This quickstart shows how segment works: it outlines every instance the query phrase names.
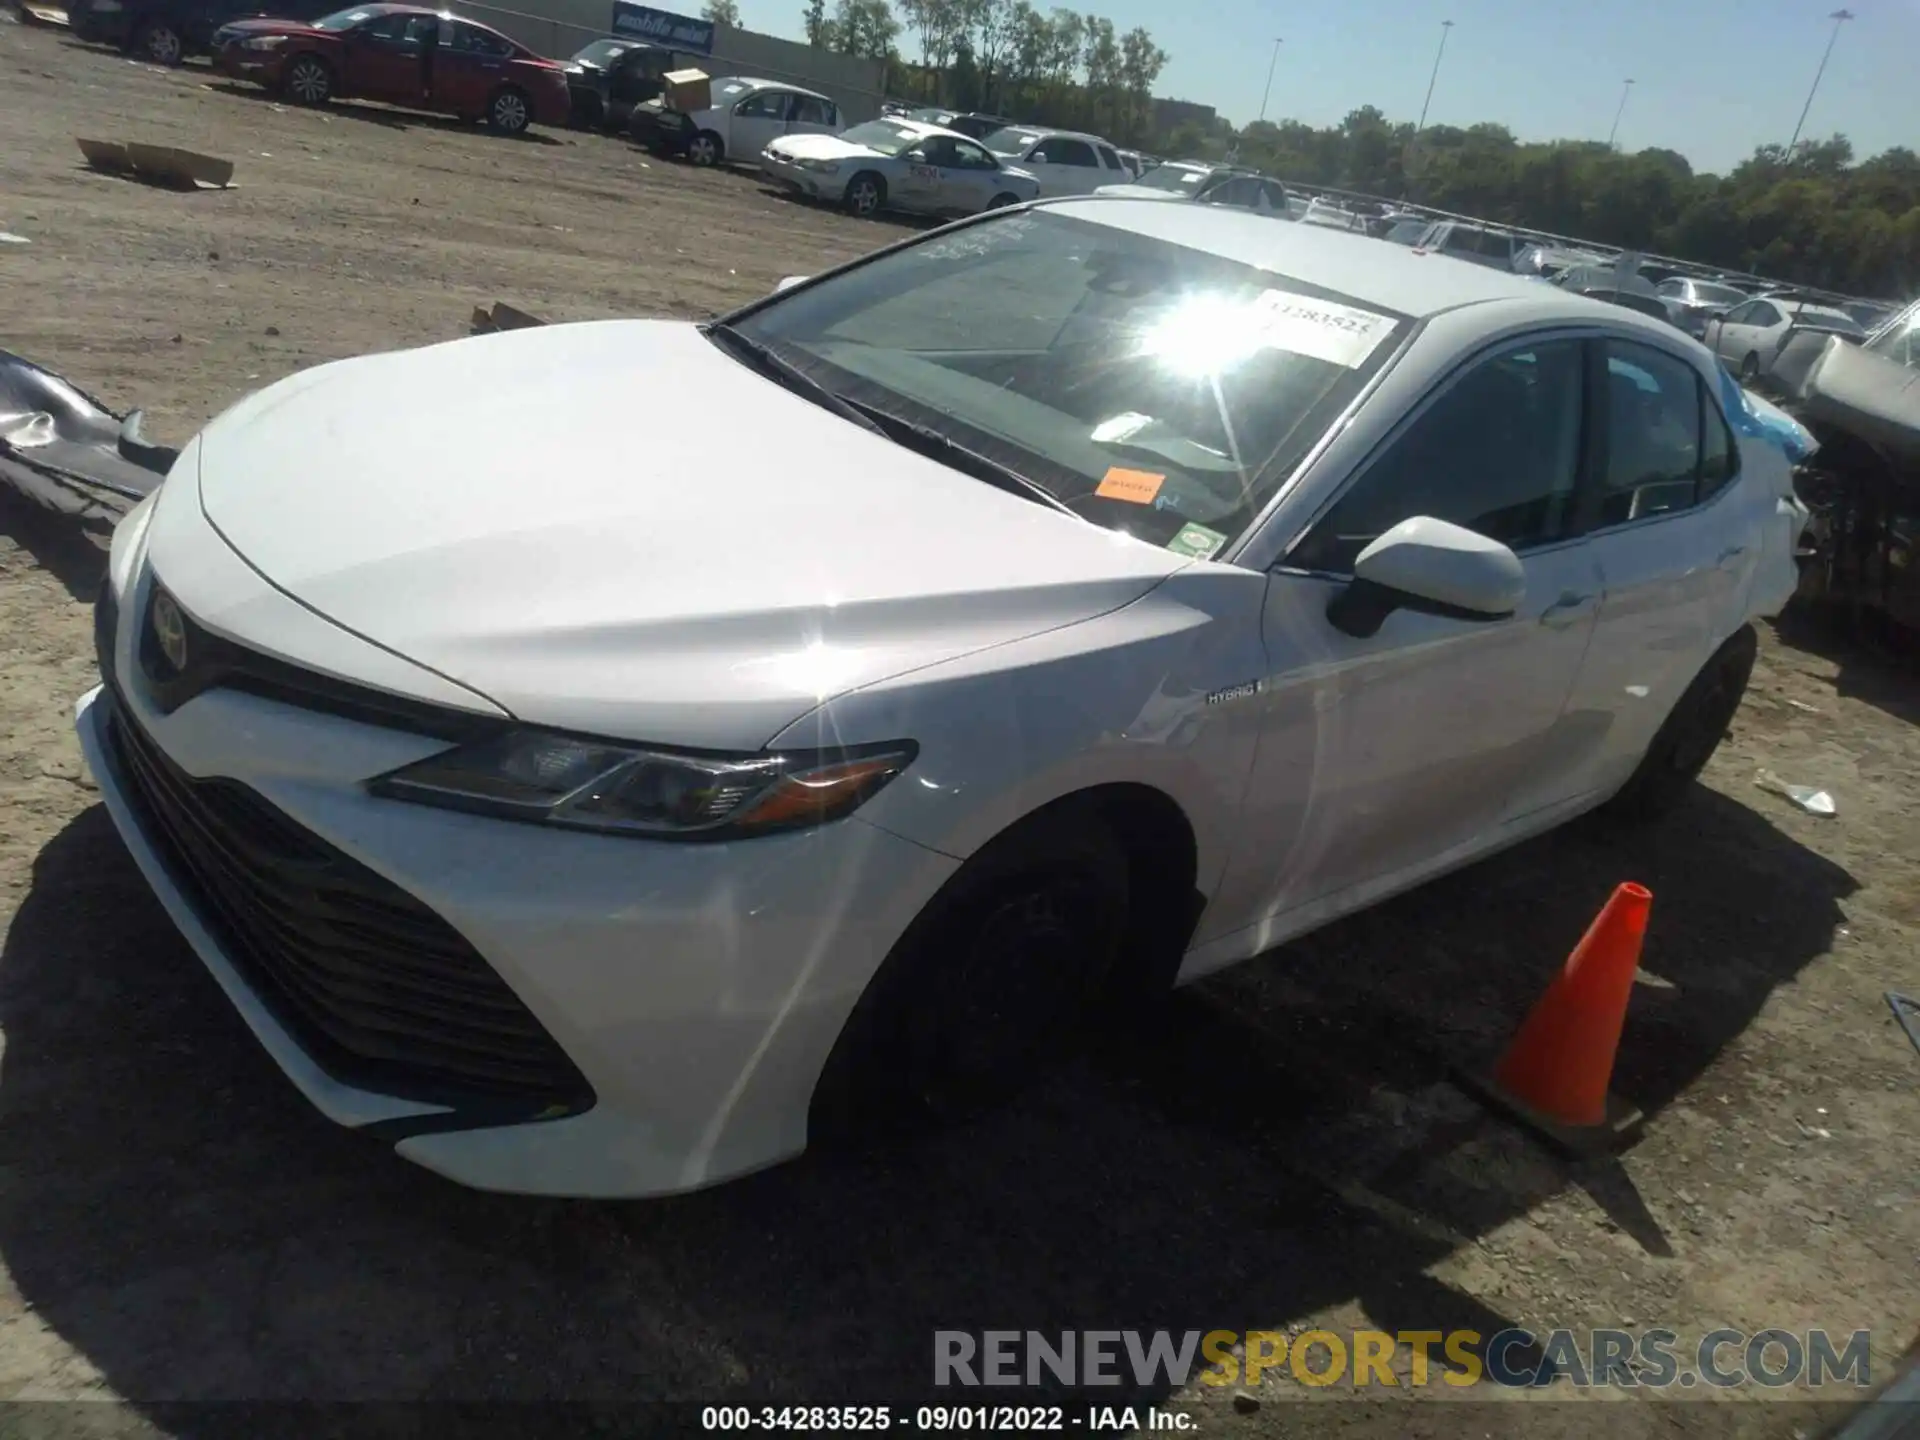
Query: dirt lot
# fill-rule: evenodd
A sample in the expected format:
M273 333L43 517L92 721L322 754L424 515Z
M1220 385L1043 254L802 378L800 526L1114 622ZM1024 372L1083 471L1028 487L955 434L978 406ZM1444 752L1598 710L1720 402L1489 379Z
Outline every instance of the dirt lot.
M1919 687L1912 676L1825 641L1767 634L1754 690L1696 799L1661 829L1627 838L1585 825L1503 856L1176 997L1155 1032L1073 1068L1007 1115L881 1158L805 1161L702 1196L632 1206L532 1202L460 1191L318 1118L261 1054L144 888L85 777L69 727L71 700L93 683L88 611L101 554L67 525L0 503L0 1030L0 1399L124 1398L130 1405L9 1412L79 1429L197 1429L250 1412L175 1407L208 1400L593 1400L608 1425L697 1427L696 1401L733 1396L819 1404L926 1398L935 1328L1406 1329L1625 1326L1872 1329L1880 1375L1920 1327L1918 1056L1891 1020L1882 991L1920 988ZM0 343L64 372L111 403L146 405L158 436L176 442L241 393L320 360L458 336L475 304L502 298L552 318L711 313L897 233L769 197L751 178L651 162L619 140L546 135L522 143L369 107L306 113L0 21L0 225L32 243L0 246ZM1569 1168L1483 1113L1445 1082L1446 1058L1487 1061L1614 884L1644 881L1657 901L1617 1084L1652 1114L1646 1135L1619 1161ZM1201 1389L1172 1397L1210 1432L1589 1433L1806 1435L1832 1417L1824 1406L1722 1403L1376 1408L1283 1403L1316 1394L1274 1374L1258 1397ZM238 189L181 196L81 170L74 134L140 137L234 157ZM1833 791L1840 815L1818 820L1754 786L1759 767Z

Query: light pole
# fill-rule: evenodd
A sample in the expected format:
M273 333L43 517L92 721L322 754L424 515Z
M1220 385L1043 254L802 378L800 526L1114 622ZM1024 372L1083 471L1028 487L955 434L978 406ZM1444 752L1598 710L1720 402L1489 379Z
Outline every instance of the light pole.
M1631 78L1624 80L1622 97L1617 108L1607 144L1610 151L1614 148L1619 124L1627 104L1632 88L1636 82Z
M1428 87L1419 120L1416 126L1416 135L1423 130L1447 39L1454 22L1448 19L1441 22L1442 31Z
M1829 18L1834 21L1834 28L1816 73L1806 101L1786 151L1786 157L1790 162L1812 103L1842 25L1855 17L1849 10L1841 9L1832 12Z
M1273 43L1273 50L1258 120L1264 122L1266 117L1267 109L1278 56L1283 39L1276 37Z

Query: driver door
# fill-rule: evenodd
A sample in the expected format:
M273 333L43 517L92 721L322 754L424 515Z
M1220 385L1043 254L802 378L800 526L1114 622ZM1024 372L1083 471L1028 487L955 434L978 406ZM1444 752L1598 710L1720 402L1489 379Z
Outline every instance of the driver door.
M349 32L341 89L354 96L398 105L419 106L426 102L426 72L423 62L422 30L438 30L437 17L398 12L381 15Z
M946 182L945 162L950 158L951 140L935 134L917 143L900 155L904 169L890 186L891 199L901 208L923 213L938 211Z
M1257 694L1262 734L1240 842L1213 914L1271 920L1316 903L1331 915L1356 907L1492 845L1507 823L1562 800L1578 744L1560 725L1593 633L1601 588L1594 560L1576 530L1577 494L1585 471L1586 349L1574 338L1515 342L1467 364L1374 451L1282 558L1270 577L1262 628L1270 666ZM1352 562L1370 540L1416 514L1451 521L1509 545L1522 560L1528 587L1517 613L1497 620L1396 608L1368 635L1347 634L1328 618L1328 603L1351 583Z

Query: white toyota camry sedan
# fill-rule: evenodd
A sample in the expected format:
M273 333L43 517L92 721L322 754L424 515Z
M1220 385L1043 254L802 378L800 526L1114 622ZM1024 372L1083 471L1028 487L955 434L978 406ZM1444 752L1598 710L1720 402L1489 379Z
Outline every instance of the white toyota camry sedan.
M1359 236L1216 208L1095 197L996 212L883 250L709 324L627 320L522 330L314 367L246 399L208 425L116 536L97 630L103 684L78 702L78 732L117 827L176 923L289 1079L325 1114L464 1184L508 1191L625 1197L687 1190L777 1162L824 1136L942 1118L997 1097L1117 1000L1202 975L1604 803L1647 817L1683 798L1739 703L1755 653L1750 620L1785 603L1800 523L1786 464L1697 342L1631 311Z

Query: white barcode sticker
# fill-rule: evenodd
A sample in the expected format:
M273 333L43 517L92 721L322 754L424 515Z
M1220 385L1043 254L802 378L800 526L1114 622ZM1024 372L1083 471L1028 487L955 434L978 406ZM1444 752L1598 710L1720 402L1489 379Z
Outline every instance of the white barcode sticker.
M1338 303L1269 288L1253 301L1265 345L1354 369L1363 364L1394 327L1390 318Z

